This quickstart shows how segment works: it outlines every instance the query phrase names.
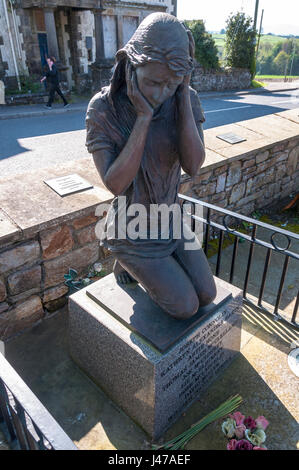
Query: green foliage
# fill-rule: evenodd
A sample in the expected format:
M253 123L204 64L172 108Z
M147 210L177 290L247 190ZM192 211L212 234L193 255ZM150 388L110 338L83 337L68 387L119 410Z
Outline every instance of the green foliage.
M251 82L251 86L254 88L258 88L266 86L265 85L264 83L256 80L252 80Z
M183 21L191 31L193 35L195 43L195 57L197 61L203 68L208 69L218 69L219 67L218 51L215 42L212 37L212 35L206 32L204 22L201 20L195 20L187 21Z
M261 40L257 58L257 73L260 75L284 75L286 73L293 76L299 75L299 39L295 38L276 38L280 40L272 43L268 41L268 36L264 37L261 37ZM292 65L292 72L291 69L291 63Z
M233 67L244 68L251 69L255 48L255 40L256 32L252 25L252 18L239 11L237 14L231 14L226 22L227 27L226 32L225 52L226 60L226 65Z
M21 90L17 89L19 88L12 89L8 89L6 92L7 95L23 94L32 93L39 93L44 91L44 87L43 86L40 82L40 76L34 75L20 75L20 78Z
M79 290L88 285L96 280L100 277L104 276L107 274L102 268L101 263L96 263L92 266L89 266L88 273L85 278L78 277L78 272L70 267L68 273L64 275L65 283L69 289L69 293L71 294Z
M277 71L279 74L283 74L286 69L286 67L288 64L290 57L284 50L281 50L277 55L274 60L274 64L276 65Z
M270 75L257 75L254 77L260 81L261 80L274 79L282 79L282 81L285 77L285 75L272 75L268 74ZM289 75L286 77L294 79L298 79L298 75Z
M275 61L280 52L283 51L290 57L287 66L287 76L295 77L299 75L299 37L286 37L273 35L273 34L267 34L261 34L256 63L256 76L267 78L284 78L285 74L285 67L281 72L281 61L282 63L282 67L286 65L281 57ZM226 38L226 34L212 34L217 47L220 60L225 57L224 47ZM292 71L291 68L291 63L293 62Z

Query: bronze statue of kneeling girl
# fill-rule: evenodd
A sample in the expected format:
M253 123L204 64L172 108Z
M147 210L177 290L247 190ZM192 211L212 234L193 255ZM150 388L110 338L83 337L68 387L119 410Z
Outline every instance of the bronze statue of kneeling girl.
M91 99L86 115L87 137L86 144L104 184L115 195L106 218L106 230L101 242L115 255L114 274L119 282L126 283L137 280L159 306L174 318L187 319L194 315L200 307L211 303L216 295L216 287L211 270L199 242L193 234L197 249L185 250L185 237L174 238L171 219L168 239L160 234L156 239L115 235L117 222L125 216L127 225L131 219L118 204L120 196L126 196L125 210L132 204L142 204L149 211L151 205L164 204L168 206L178 203L178 192L182 168L190 176L196 175L204 161L205 155L202 125L204 118L199 99L196 93L189 85L193 67L194 43L191 33L176 17L163 13L154 13L145 18L129 41L116 55L116 61L110 86L104 88Z

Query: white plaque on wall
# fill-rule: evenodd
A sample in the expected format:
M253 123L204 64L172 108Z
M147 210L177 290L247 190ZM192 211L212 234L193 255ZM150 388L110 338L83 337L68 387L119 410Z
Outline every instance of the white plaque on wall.
M81 191L93 188L91 184L80 176L76 174L73 174L47 180L44 180L44 184L45 183L58 194L61 196L65 196L71 194Z

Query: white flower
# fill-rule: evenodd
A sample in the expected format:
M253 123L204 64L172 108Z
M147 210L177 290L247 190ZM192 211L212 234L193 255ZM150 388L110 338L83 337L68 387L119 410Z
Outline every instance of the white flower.
M228 438L232 438L235 434L235 429L236 425L235 421L231 418L228 418L227 420L223 422L222 426L222 430L226 437Z
M100 263L95 263L93 267L95 272L100 273L103 267L104 266Z
M260 446L266 439L266 435L263 429L257 429L253 432L249 431L251 430L246 430L245 433L246 438L255 446Z

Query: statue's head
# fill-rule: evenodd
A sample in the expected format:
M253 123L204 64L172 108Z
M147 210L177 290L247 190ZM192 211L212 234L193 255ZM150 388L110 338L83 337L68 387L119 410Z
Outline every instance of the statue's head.
M125 80L125 68L128 61L136 71L138 85L140 90L154 108L160 105L168 98L174 94L178 86L182 83L184 76L191 73L193 66L193 61L190 48L191 34L177 18L171 15L164 13L153 13L145 18L127 44L120 50L116 53L116 64L111 83L111 92L116 92Z

